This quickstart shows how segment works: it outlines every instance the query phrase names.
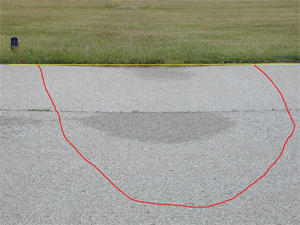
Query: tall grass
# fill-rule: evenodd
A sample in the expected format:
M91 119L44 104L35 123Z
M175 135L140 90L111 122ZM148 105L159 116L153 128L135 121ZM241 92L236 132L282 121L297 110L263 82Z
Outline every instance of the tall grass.
M235 63L280 62L299 62L299 0L287 0L283 1L273 0L248 1L244 0L211 0L203 1L199 0L169 1L134 1L56 0L1 0L1 32L0 63L97 63L101 64L112 63L138 63ZM11 36L18 36L20 44L19 52L15 54L9 48ZM137 9L119 8L116 6L135 6Z

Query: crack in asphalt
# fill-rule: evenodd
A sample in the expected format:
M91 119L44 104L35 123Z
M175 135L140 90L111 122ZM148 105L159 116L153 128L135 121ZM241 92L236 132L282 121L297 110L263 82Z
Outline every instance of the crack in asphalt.
M135 110L131 111L96 111L76 110L78 111L72 110L59 110L59 112L72 113L130 113L134 114L143 113L220 113L234 113L247 112L245 113L252 112L286 112L286 109L267 109L265 110L226 110L206 111L139 111ZM6 112L4 111L13 112L55 112L54 110L46 109L19 109L21 110L15 109L0 109L0 112ZM293 111L297 112L300 111L300 109L289 109L289 111Z

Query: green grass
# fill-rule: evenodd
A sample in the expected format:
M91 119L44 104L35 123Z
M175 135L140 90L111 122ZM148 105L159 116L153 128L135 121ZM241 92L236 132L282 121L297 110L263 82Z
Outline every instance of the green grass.
M143 0L133 1L58 0L1 0L1 32L0 63L56 63L125 64L185 63L232 63L285 62L299 62L299 0L217 0L147 1ZM9 49L11 36L19 36L20 51L16 54ZM115 6L136 6L138 9L120 9Z
M48 109L28 109L28 111L35 112L49 112L52 110Z

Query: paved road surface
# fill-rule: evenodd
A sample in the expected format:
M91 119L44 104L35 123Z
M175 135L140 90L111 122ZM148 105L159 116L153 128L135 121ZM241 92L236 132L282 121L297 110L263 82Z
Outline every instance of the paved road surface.
M276 89L254 66L226 66L163 68L119 68L42 66L48 88L61 114L64 128L67 136L86 158L98 166L110 179L130 196L140 200L191 205L208 205L231 198L260 176L280 153L284 142L292 129L292 124ZM40 72L36 66L13 66L1 65L1 108L0 211L0 224L140 224L144 225L159 224L244 224L299 224L300 159L299 154L299 133L298 128L288 143L283 156L264 178L238 198L228 203L207 209L192 209L176 207L147 205L133 202L127 199L109 184L105 178L78 156L61 135L57 117L43 88ZM299 124L300 93L299 82L299 65L271 66L263 65L262 69L273 79L284 95L295 122Z

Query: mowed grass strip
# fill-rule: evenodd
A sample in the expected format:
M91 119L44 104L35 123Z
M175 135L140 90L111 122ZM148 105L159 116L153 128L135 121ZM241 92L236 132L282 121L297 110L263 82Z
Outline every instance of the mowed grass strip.
M259 63L299 62L299 0L260 0L256 1L236 0L219 0L147 1L143 0L135 1L58 0L1 0L1 40L0 63L25 63L116 64L156 64L223 63ZM9 49L11 36L19 36L20 49L16 55ZM118 8L118 6L133 6L137 8Z

